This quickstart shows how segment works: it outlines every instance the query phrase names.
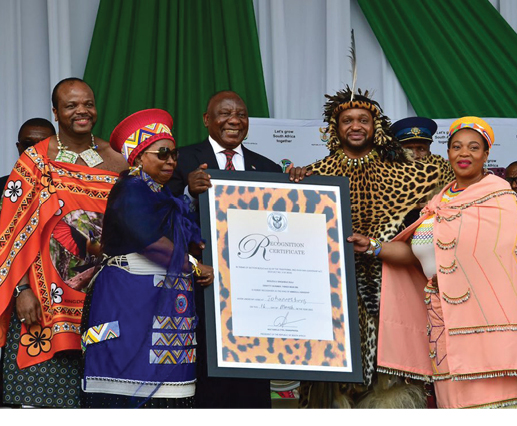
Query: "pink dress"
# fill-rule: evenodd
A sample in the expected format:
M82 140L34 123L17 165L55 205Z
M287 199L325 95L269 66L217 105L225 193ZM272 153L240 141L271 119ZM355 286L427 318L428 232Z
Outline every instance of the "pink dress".
M383 272L383 297L381 301L381 315L379 351L379 371L432 381L434 385L439 408L498 407L517 405L517 372L515 363L504 370L491 367L489 358L484 369L475 371L464 365L461 353L475 351L480 353L481 363L485 362L484 345L470 343L471 336L489 334L489 328L478 327L474 332L471 327L453 327L457 314L453 309L469 307L476 309L474 300L483 293L477 289L483 283L474 283L475 277L467 270L462 271L470 280L471 288L465 293L454 293L455 288L461 288L460 274L453 274L465 267L460 250L462 234L457 231L466 225L466 215L455 217L457 210L452 210L452 216L443 214L443 206L459 196L463 192L450 185L439 196L439 200L434 199L435 211L430 211L415 225L411 227L414 232L409 234L412 250L420 261L424 275L420 271L418 279L406 285L421 285L420 306L425 306L425 310L412 318L422 325L425 317L427 361L423 361L421 349L417 358L426 366L420 369L414 360L408 361L413 350L410 342L403 353L404 344L400 345L387 342L386 338L403 338L392 331L401 325L392 326L396 316L394 308L400 310L400 306L413 306L407 304L415 296L399 295L395 306L390 293L400 286L392 286L391 280L398 278L405 280L404 274L400 275L400 268L392 268L388 264ZM498 324L500 329L491 333L505 333L508 341L517 340L517 334L512 328L517 312L512 312L513 318L508 318L508 324ZM439 236L449 235L449 239L436 238L434 226L440 227L444 221L449 230ZM448 258L449 262L443 262L444 257L438 255L445 252L456 253ZM450 227L451 217L459 219L457 229ZM484 304L483 309L488 320L489 304ZM411 316L398 316L397 321L407 321ZM455 286L451 276L457 277L459 286ZM511 300L505 310L512 310L513 305ZM456 373L458 364L464 371L460 374ZM488 243L486 248L490 247L490 242L484 239L483 244ZM470 245L470 254L474 253L474 246ZM459 206L466 206L464 202L454 203ZM508 271L516 265L506 265ZM512 345L506 345L507 349L512 350ZM495 185L503 184L495 180ZM452 358L452 368L448 359ZM493 277L487 277L489 283Z

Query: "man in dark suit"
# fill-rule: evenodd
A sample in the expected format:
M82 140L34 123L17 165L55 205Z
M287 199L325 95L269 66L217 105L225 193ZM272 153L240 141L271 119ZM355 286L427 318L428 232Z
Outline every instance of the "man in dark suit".
M221 91L210 97L203 119L209 133L209 138L198 144L180 148L177 167L169 184L175 195L185 194L196 202L198 195L211 187L210 176L205 169L214 169L244 171L281 172L281 167L269 159L242 146L242 142L248 133L248 116L247 107L239 95L231 91ZM271 408L270 385L268 380L207 377L206 338L203 292L199 290L196 294L196 303L199 320L196 332L198 345L197 353L198 379L196 386L196 408Z
M210 98L206 112L203 116L204 124L209 133L209 138L198 144L185 147L179 149L179 160L173 176L169 184L174 194L179 195L185 193L195 199L210 187L210 177L204 170L213 169L244 171L281 172L282 170L280 166L267 158L244 147L242 143L248 132L249 125L247 107L239 95L231 91L223 91L217 93Z

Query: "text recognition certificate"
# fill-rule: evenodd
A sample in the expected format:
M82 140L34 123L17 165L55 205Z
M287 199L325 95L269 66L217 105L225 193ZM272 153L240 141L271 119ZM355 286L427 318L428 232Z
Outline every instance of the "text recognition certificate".
M326 219L325 214L295 213L233 209L229 208L228 213L228 233L232 320L233 332L234 336L285 338L323 340L333 340L333 330Z

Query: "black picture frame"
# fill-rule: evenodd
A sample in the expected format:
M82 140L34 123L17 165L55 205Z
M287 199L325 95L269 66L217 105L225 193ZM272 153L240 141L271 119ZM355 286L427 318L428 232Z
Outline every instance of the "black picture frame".
M345 240L352 232L348 178L344 177L309 176L299 183L290 182L288 174L277 173L206 170L211 177L212 188L199 196L199 207L202 235L207 243L202 257L205 264L213 266L216 279L213 285L204 289L208 376L213 377L226 377L343 382L359 383L363 381L353 246ZM325 208L330 270L335 270L330 279L331 285L333 341L254 337L245 338L232 336L232 313L228 306L228 294L232 289L223 287L229 283L228 225L226 221L226 236L224 229L228 208L280 211L286 213L297 212L310 213L323 208L322 199L326 199L329 204ZM268 204L272 194L279 199L273 204ZM341 364L333 365L337 356ZM339 249L331 252L331 245ZM240 344L236 339L244 339ZM227 271L223 270L226 261ZM289 353L288 362L284 361ZM278 194L287 194L286 198ZM315 353L307 354L312 349Z

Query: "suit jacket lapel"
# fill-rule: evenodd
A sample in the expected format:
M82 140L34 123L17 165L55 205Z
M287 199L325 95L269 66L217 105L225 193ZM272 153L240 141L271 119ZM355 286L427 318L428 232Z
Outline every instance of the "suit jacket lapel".
M207 163L209 169L219 169L218 163L215 154L211 145L207 138L202 144L197 147L197 151L196 156L199 164Z

